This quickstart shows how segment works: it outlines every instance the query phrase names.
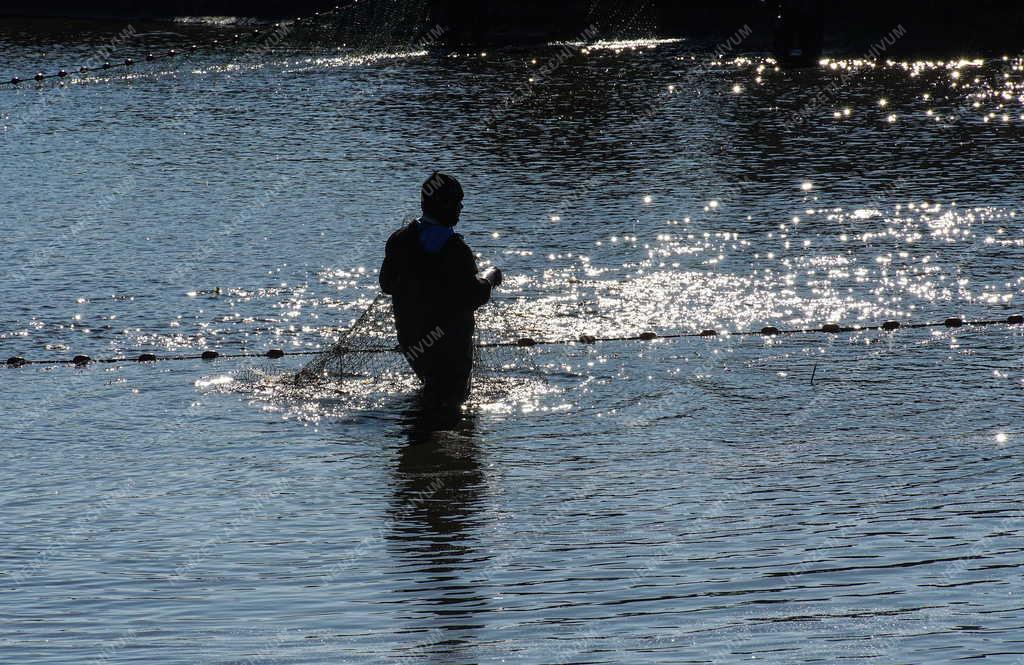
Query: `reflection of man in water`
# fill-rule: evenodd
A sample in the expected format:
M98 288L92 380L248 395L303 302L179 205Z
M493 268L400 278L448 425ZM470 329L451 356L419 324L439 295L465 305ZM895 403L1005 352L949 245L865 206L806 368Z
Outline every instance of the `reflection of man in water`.
M401 349L419 378L423 381L425 393L441 403L454 403L465 399L469 392L473 358L474 311L490 300L491 290L502 282L501 270L491 268L480 276L472 250L453 229L459 222L464 194L461 186L455 178L442 173L435 173L422 185L421 198L422 216L394 233L388 240L379 279L382 290L392 296L396 328Z
M403 427L406 441L401 445L390 477L393 495L384 537L394 568L388 573L403 581L394 588L401 611L394 634L401 640L403 653L416 652L418 662L426 664L476 663L480 660L476 652L487 615L494 610L490 601L498 592L487 582L501 564L484 545L490 532L490 480L481 458L482 440L477 434L474 412L463 414L448 410L425 410L417 400L410 400Z

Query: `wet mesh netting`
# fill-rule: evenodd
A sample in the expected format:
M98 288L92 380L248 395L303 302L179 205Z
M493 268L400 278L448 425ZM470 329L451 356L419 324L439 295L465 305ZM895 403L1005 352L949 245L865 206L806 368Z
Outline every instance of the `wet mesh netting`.
M395 330L391 297L380 293L339 340L302 368L296 376L296 383L301 386L333 383L345 389L363 389L367 390L416 388L418 381L399 349ZM479 388L493 388L496 380L526 375L537 378L541 375L530 350L504 344L487 333L478 332L474 352L474 392ZM477 312L477 320L502 320L497 314L495 304L489 304Z
M394 327L390 297L380 294L341 337L338 341L303 367L296 376L297 383L304 385L347 378L355 379L400 374L409 372L404 358L397 349L398 342Z

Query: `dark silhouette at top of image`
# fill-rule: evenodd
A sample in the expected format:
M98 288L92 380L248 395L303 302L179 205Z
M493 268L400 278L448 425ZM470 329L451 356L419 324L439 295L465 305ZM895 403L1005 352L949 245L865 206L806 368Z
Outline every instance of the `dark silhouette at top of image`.
M782 65L788 67L809 67L817 65L824 49L824 0L775 0L774 45L775 56Z
M381 289L392 297L396 329L401 350L424 386L424 397L435 405L456 405L468 397L473 363L474 312L490 300L492 289L500 285L502 278L501 270L491 268L481 275L472 251L454 228L459 223L465 193L458 181L450 175L435 172L422 186L421 197L422 216L392 234L387 243L379 278Z

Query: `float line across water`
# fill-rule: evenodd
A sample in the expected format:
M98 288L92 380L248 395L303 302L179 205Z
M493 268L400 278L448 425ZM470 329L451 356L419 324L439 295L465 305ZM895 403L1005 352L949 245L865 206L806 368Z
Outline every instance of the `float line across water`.
M696 337L739 336L752 336L759 335L768 337L787 334L835 334L877 330L893 332L902 328L913 329L936 327L957 328L964 326L986 326L999 324L1024 325L1024 315L1012 315L1005 318L966 321L958 317L949 317L940 322L903 323L892 319L880 324L860 326L844 326L832 323L816 328L782 329L770 325L757 330L725 332L709 329L696 333L659 334L651 331L630 336L600 337L585 334L570 340L542 340L526 337L511 341L478 344L476 348L523 347L586 344L622 341L647 341ZM207 350L198 355L157 356L151 353L143 353L136 357L123 356L95 359L85 355L77 355L69 359L52 359L34 360L16 356L7 358L6 367L15 368L31 365L72 365L81 367L93 363L156 362L229 359L259 357L278 359L290 356L314 356L326 351L286 351L279 349L272 349L262 353L250 352L229 353ZM378 347L359 349L343 349L347 353L401 353L398 347Z

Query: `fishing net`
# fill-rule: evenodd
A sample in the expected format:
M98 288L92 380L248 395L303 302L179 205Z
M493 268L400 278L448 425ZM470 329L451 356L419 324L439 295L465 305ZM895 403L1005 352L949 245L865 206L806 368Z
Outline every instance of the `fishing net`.
M398 342L394 327L390 298L380 293L338 341L303 367L296 376L296 382L300 385L308 385L347 378L354 379L407 373L408 369L404 358L398 350Z
M296 384L303 387L316 386L329 386L344 392L393 392L417 389L419 382L399 349L395 330L391 297L380 294L335 343L303 367L295 376ZM499 340L493 333L477 333L474 349L474 368L473 391L477 396L493 396L527 380L536 380L543 376L535 361L535 355L531 349L519 347L514 341ZM477 320L503 321L498 306L492 303L477 311Z

